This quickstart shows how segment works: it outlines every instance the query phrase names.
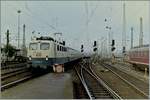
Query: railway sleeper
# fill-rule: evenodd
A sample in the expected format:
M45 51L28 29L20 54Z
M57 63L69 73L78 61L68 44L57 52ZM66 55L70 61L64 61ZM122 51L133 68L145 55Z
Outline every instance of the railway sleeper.
M95 91L94 89L94 94L95 92L98 93L105 93L105 94L109 92L105 91L97 91L99 90Z
M111 96L109 95L111 94L107 93L102 92L104 93L100 92L94 92L95 95L108 95Z
M99 99L109 99L113 97L110 96L99 96L95 98Z

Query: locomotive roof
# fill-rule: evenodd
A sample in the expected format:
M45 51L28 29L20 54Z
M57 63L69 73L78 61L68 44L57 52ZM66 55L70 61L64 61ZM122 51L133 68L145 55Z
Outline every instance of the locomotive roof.
M45 37L41 36L41 37L35 39L38 40L48 40L53 41L55 40L51 37Z
M61 42L58 41L53 39L52 37L42 36L40 37L36 37L35 40L39 40L52 41L58 43L62 45L65 45L65 41Z

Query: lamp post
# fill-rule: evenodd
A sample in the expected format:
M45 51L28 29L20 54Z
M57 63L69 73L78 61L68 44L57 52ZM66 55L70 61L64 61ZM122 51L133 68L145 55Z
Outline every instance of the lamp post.
M18 50L20 47L20 16L21 10L19 10L17 11L18 15Z
M112 28L108 26L106 26L106 29L109 29L108 36L108 52L110 56L111 46L111 30Z

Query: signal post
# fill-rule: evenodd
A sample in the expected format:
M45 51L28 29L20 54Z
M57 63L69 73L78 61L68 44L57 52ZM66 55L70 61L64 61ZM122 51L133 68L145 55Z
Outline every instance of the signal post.
M94 58L95 62L98 58L97 57L98 53L97 46L97 41L94 41L93 50L95 53Z
M113 38L111 46L111 61L113 65L115 62L115 57L114 53L113 53L116 48L115 47L115 40Z

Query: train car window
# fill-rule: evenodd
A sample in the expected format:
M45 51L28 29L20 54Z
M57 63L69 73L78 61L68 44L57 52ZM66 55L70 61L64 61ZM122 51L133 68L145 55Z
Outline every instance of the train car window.
M145 56L144 52L146 51L143 51L142 54L143 58Z
M135 56L139 57L138 56L138 51L136 51L135 54Z
M31 50L37 50L38 44L36 43L30 43L29 48Z
M132 57L134 58L135 56L135 52L131 52Z
M141 51L141 57L143 57L143 51Z
M141 57L141 51L139 51L139 57Z
M59 45L57 45L57 51L59 51Z
M146 52L146 56L149 56L149 51L147 50Z
M64 51L65 53L65 47L63 47Z
M135 57L139 56L137 55L137 51L134 52L134 57Z
M41 43L40 45L40 49L43 50L48 50L50 46L50 44L48 43Z
M64 47L62 47L62 51L64 51Z
M62 47L60 45L60 51L62 51Z
M143 58L145 55L145 51L143 51Z
M141 57L141 51L139 51L139 57Z
M133 55L130 50L129 55L131 57L133 57Z

